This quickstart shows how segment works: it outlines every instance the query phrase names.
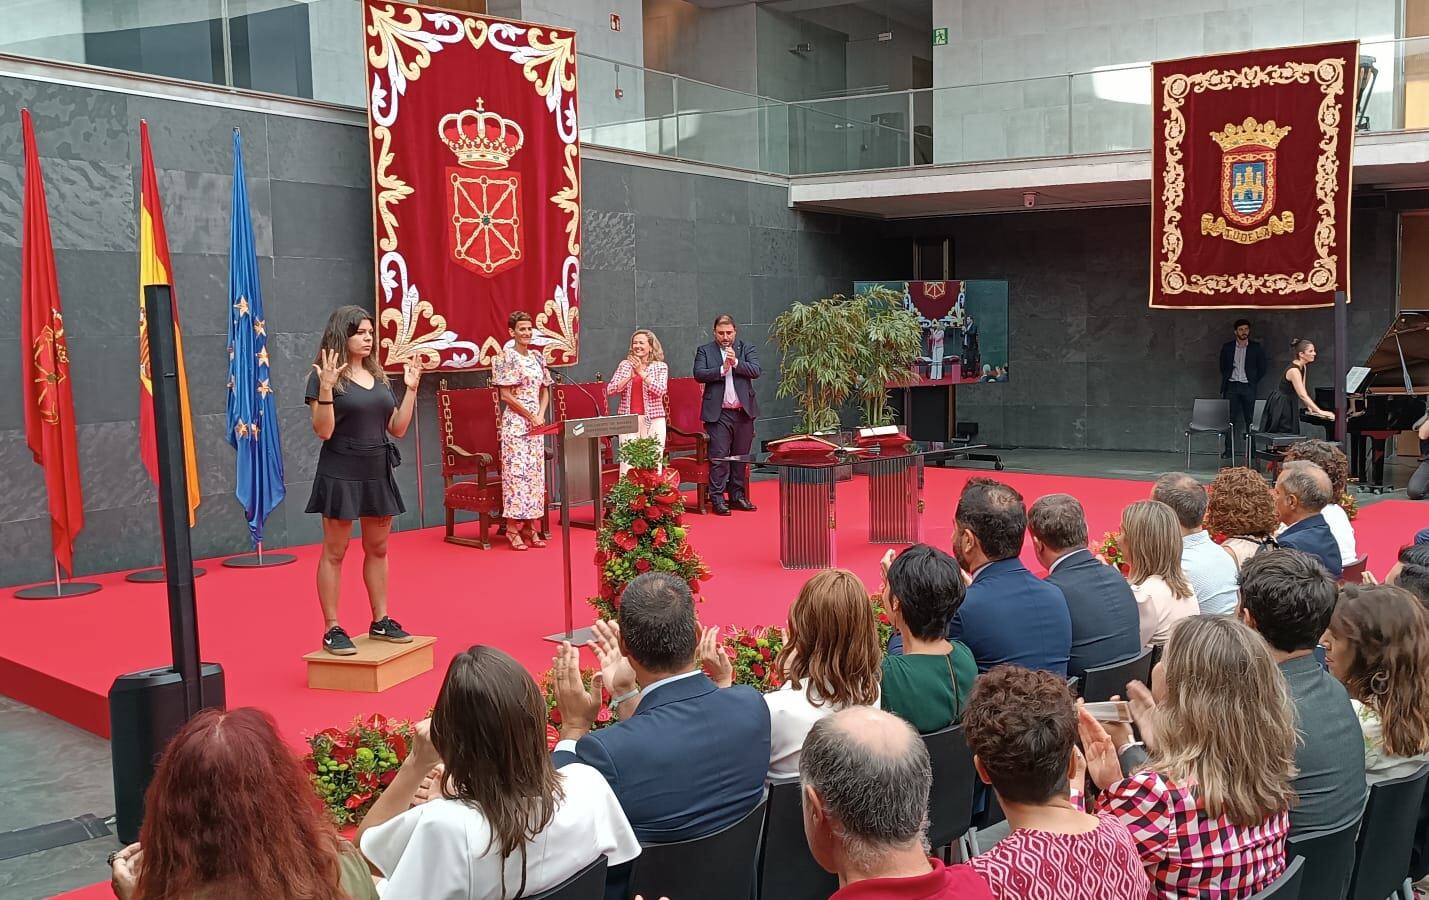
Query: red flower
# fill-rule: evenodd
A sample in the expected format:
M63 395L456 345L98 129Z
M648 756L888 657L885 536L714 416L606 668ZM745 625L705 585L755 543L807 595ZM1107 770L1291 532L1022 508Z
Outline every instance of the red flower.
M350 764L355 755L355 751L352 747L344 745L335 745L331 754L332 760L340 764L345 763Z
M399 761L404 761L409 753L409 747L405 738L399 733L393 733L390 737L390 744L393 751Z
M316 774L318 770L317 767L317 761L314 756L310 755L303 759L304 767L309 774Z
M739 638L739 642L741 645L752 649L758 647L757 640L752 635L744 634Z
M753 675L759 678L764 678L766 673L765 667L759 663L754 663L751 667L751 671Z
M770 661L772 658L772 651L767 647L760 647L759 650L760 656L766 661Z
M684 513L677 513L672 518L672 524L677 525L675 526L683 525L684 521Z
M637 571L642 573L650 571L651 566L651 562L647 559L642 557L635 560L634 565Z
M594 556L594 562L597 566L602 565L608 561L609 557L605 551L597 550Z
M634 510L642 510L646 508L648 504L645 494L637 494L630 504L630 508Z
M597 714L595 722L600 723L610 722L611 714L607 706L602 706Z
M699 589L698 581L696 579L692 579L688 582L688 586L692 593L697 593Z
M350 810L356 810L374 796L370 793L354 793L348 797L345 803L345 807Z
M562 720L561 712L560 712L559 707L552 707L549 712L549 718L550 722L557 726L561 724Z
M677 493L666 488L655 495L655 502L665 506L672 506L680 499Z
M635 519L631 524L631 531L636 535L643 535L649 531L649 524L643 519Z
M654 544L658 547L662 547L668 544L670 539L668 533L665 528L661 527L656 529L654 533Z
M626 551L633 550L638 543L636 537L629 533L625 532L620 532L615 535L613 539L617 546Z
M706 582L712 579L712 572L707 569L701 571L698 577L700 581L704 581Z
M397 773L397 769L392 769L383 773L380 778L380 784L384 787L388 786L394 780Z
M552 725L548 725L547 731L548 749L553 750L559 739L559 731Z

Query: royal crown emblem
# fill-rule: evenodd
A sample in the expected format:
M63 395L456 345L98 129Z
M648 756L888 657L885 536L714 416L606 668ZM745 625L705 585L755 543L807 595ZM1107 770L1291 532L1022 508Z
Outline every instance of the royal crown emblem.
M477 98L476 107L445 115L438 124L438 134L455 157L458 165L445 168L448 222L448 249L454 262L480 275L490 277L519 263L522 257L521 174L506 170L524 143L524 133L517 123L485 108L483 99Z
M1228 123L1223 130L1210 133L1210 137L1222 150L1220 201L1222 217L1206 213L1201 216L1201 234L1222 237L1241 244L1251 244L1276 235L1294 232L1294 215L1290 210L1274 216L1277 185L1276 151L1279 145L1291 132L1291 126L1277 126L1273 119L1262 123L1248 116L1241 124Z

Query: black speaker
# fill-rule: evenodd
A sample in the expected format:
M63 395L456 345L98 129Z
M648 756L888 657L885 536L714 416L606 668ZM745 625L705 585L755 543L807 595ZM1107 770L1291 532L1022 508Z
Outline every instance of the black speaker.
M112 769L116 810L116 830L121 843L128 844L138 840L144 809L144 797L159 758L172 736L186 723L184 687L180 676L171 666L118 675L109 692ZM203 663L201 669L202 708L222 708L225 704L225 682L222 667L214 663Z

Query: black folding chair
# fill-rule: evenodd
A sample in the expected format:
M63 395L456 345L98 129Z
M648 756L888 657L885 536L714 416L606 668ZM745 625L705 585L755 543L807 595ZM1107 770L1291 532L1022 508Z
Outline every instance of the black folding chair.
M548 890L530 896L529 900L603 900L608 859L602 855L562 883Z
M1084 672L1082 698L1087 702L1098 702L1110 700L1113 695L1120 695L1124 700L1127 696L1127 686L1133 679L1149 686L1152 663L1152 650L1148 646L1133 658L1105 666L1088 669Z
M960 840L972 826L973 792L976 775L971 751L967 744L961 725L956 725L922 736L931 758L932 783L929 801L929 822L928 839L934 851Z
M1371 787L1356 847L1356 858L1350 893L1351 900L1384 900L1388 897L1403 897L1407 900L1414 900L1407 878L1419 810L1429 778L1429 767L1423 767L1413 774L1376 784Z
M720 831L704 837L671 843L642 845L642 853L632 863L628 896L690 898L697 897L707 900L749 900L753 892L758 860L759 848L767 801L767 792L757 805L740 820Z
M759 899L764 900L825 900L840 887L836 876L823 870L811 855L804 830L802 807L802 785L797 781L770 785L759 865Z
M1292 860L1280 877L1265 889L1252 895L1249 900L1299 900L1303 873L1303 859L1297 857Z
M1359 818L1340 829L1293 835L1288 840L1287 855L1305 859L1305 874L1301 892L1301 900L1344 900L1347 894L1356 856L1355 845L1361 822Z

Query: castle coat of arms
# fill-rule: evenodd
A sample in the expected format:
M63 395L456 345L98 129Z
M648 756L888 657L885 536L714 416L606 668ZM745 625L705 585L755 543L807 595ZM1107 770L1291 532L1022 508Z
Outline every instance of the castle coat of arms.
M1273 236L1294 232L1294 213L1288 210L1279 215L1274 214L1277 188L1276 153L1278 145L1291 131L1291 126L1277 127L1273 119L1262 124L1250 116L1239 125L1229 122L1222 131L1213 132L1209 135L1222 149L1220 192L1221 217L1206 213L1201 216L1201 233L1245 244L1255 243Z
M445 115L438 124L438 133L454 155L458 165L446 167L446 197L448 250L455 263L488 278L519 263L522 257L521 175L506 169L524 142L524 134L518 124L484 108L484 101L478 97L475 108Z

